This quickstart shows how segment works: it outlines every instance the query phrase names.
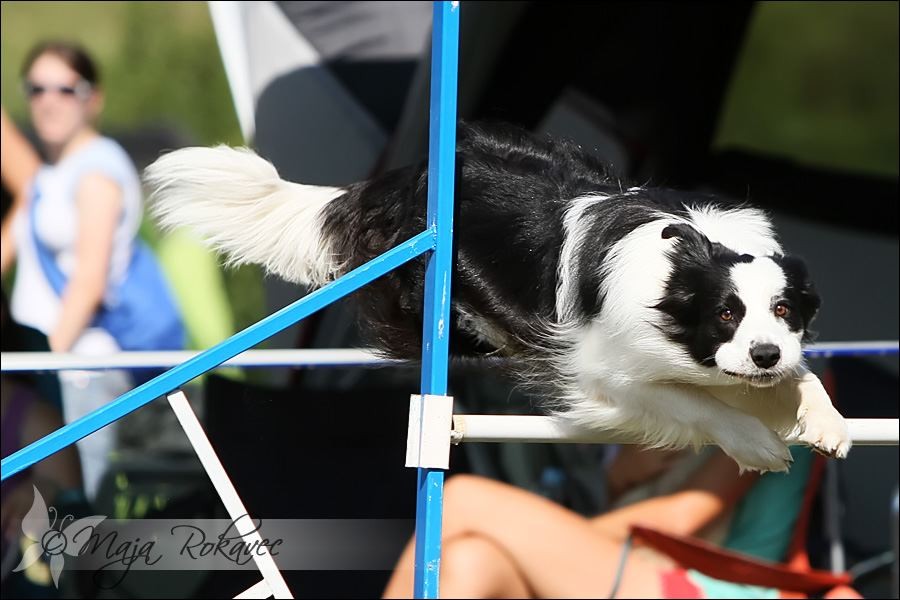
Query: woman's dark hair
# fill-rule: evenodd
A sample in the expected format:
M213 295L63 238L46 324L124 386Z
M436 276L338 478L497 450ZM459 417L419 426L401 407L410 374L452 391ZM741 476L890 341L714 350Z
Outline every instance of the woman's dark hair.
M22 76L25 77L33 64L39 57L45 54L51 54L59 58L75 71L86 81L93 86L97 86L100 80L99 73L95 63L88 53L78 44L73 42L54 40L41 42L32 48L23 64Z

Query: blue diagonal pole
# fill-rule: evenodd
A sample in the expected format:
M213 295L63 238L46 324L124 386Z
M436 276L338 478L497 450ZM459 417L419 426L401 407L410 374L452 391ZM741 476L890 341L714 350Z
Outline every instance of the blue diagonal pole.
M452 265L453 213L455 166L458 39L459 35L459 2L434 2L432 42L427 221L436 233L435 250L430 254L425 277L425 287L421 386L423 394L446 395L448 363L450 320L450 291ZM443 487L444 473L440 469L418 468L417 493L414 591L415 598L439 598Z
M24 469L171 391L304 318L411 260L434 249L435 231L428 229L340 278L243 330L224 341L117 398L108 404L61 428L5 458L0 462L0 479L4 480Z

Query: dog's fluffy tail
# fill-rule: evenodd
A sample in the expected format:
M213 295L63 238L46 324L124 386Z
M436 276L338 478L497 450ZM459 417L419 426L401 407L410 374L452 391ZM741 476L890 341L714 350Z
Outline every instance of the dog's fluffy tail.
M273 165L248 149L218 146L211 148L196 147L181 149L162 156L145 170L144 179L150 190L150 211L165 229L185 226L196 233L212 248L227 255L229 264L254 263L262 265L270 272L290 281L320 286L340 274L341 266L322 231L324 206L345 193L341 188L297 184L281 179Z

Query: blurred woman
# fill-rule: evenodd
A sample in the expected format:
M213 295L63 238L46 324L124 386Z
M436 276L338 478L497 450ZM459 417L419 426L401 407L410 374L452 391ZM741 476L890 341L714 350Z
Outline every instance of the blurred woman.
M104 104L98 70L89 55L77 45L63 42L41 43L29 53L23 67L23 84L35 130L47 161L36 172L27 191L27 201L14 205L12 230L17 266L11 301L12 318L47 335L51 351L103 356L123 349L122 334L140 334L142 329L119 319L117 332L106 317L120 313L108 307L120 305L123 297L136 297L123 292L126 283L147 278L134 267L148 264L150 272L156 268L151 258L136 262L136 257L147 257L137 236L143 212L140 178L132 160L117 142L100 134L94 126ZM61 373L65 419L69 423L131 389L129 374L121 371L96 372L70 371ZM89 499L96 493L114 439L109 426L79 442ZM4 271L12 262L12 257L3 255ZM148 288L146 296L154 297L159 290ZM163 290L159 306L169 300ZM142 315L151 320L157 315Z

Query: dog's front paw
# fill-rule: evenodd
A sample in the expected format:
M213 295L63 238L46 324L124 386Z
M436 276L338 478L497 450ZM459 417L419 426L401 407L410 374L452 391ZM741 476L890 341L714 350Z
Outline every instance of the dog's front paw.
M819 453L830 457L842 459L846 457L852 445L847 424L841 415L833 409L829 411L817 410L810 411L804 415L802 423L803 430L798 439L802 442L810 446Z
M714 439L724 452L734 459L741 471L750 470L762 472L772 471L779 472L787 472L793 460L789 448L775 432L771 430L754 417L746 416L727 430L716 432Z

